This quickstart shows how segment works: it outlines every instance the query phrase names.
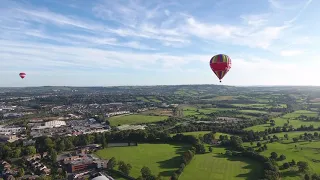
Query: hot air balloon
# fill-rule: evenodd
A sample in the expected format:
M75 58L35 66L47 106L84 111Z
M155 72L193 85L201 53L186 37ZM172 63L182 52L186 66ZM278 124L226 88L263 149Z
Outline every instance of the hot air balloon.
M216 75L219 79L221 83L222 78L227 74L227 73L231 68L231 59L226 55L222 54L218 54L218 55L213 56L210 61L210 66L212 70Z
M19 76L23 79L24 77L25 79L26 73L22 72L20 74L19 72Z

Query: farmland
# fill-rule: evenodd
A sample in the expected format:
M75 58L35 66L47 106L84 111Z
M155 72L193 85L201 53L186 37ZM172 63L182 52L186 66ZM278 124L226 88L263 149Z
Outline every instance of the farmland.
M262 131L268 128L270 128L280 126L282 127L283 126L287 123L289 127L291 125L295 128L297 128L301 126L302 125L308 126L312 125L315 127L320 127L320 121L307 121L301 118L299 118L300 116L313 117L317 117L318 115L318 113L313 111L302 110L298 110L291 113L289 113L277 118L273 118L274 122L275 120L275 125L273 126L269 123L255 126L247 128L246 130Z
M207 153L199 155L196 155L192 162L185 168L184 172L179 179L184 180L202 179L223 180L248 179L251 180L255 180L261 173L261 165L255 161L249 160L245 158L229 158L224 155L220 154L225 152L225 148L213 148L213 153Z
M301 161L306 161L309 165L309 171L313 173L320 173L320 169L319 162L320 164L320 159L318 155L320 151L320 140L318 139L311 141L307 141L302 139L295 143L293 141L293 137L298 139L306 133L314 134L315 132L320 133L319 131L311 131L307 132L292 132L280 133L270 134L270 137L274 135L280 138L280 140L276 142L270 143L266 141L261 141L262 144L267 144L268 149L260 153L268 157L269 157L272 152L276 152L279 156L283 154L286 156L286 160L278 161L278 165L281 166L286 162L291 162L289 161L295 160L296 162ZM281 170L283 179L285 180L289 179L298 180L300 179L297 167L294 167L289 169ZM246 147L252 147L257 149L256 142L252 146L248 143L244 143ZM284 136L286 133L288 136L288 141ZM296 177L292 177L293 174Z
M178 144L174 145L170 144L139 144L138 146L124 147L115 147L103 149L96 152L96 155L102 158L109 158L114 157L118 160L122 160L132 165L132 169L130 175L134 177L137 177L141 175L140 170L143 166L149 167L152 173L157 175L159 174L164 177L170 177L173 172L179 167L180 163L179 159L182 152L186 151L189 146L188 145Z
M27 119L60 120L65 119L67 126L57 127L53 130L44 129L41 133L47 136L46 138L34 138L37 142L41 142L44 146L33 145L37 152L54 150L58 153L71 150L70 148L98 144L105 148L94 152L101 158L108 159L115 157L118 164L111 170L102 170L117 178L127 179L126 173L136 178L140 175L141 168L145 166L150 169L153 175L160 175L166 179L178 177L182 180L195 179L219 179L223 180L236 179L266 179L297 180L309 175L320 174L320 160L318 156L320 151L320 111L319 107L320 89L315 88L311 90L298 87L291 89L287 87L241 87L202 85L186 86L172 86L111 88L107 93L101 93L109 88L98 88L93 91L87 90L81 90L85 95L69 93L65 96L61 95L51 96L51 91L46 95L40 95L30 102L26 102L24 97L14 101L15 93L9 93L9 98L0 94L5 102L2 108L6 111L0 115L1 119L6 117L11 110L7 106L18 107L15 111L26 111L27 116L19 118L7 119L3 123L10 122L12 126L18 126L22 124L26 126L33 125ZM0 146L0 158L18 158L25 155L29 147L24 147L21 142ZM124 144L137 142L139 146L121 147L107 147L113 142L120 142ZM71 119L75 116L82 116L84 124L76 123L77 119ZM301 171L301 162L306 162L309 168ZM31 128L30 136L39 134ZM36 110L30 109L37 106ZM123 160L124 164L118 162ZM16 153L7 153L11 151Z

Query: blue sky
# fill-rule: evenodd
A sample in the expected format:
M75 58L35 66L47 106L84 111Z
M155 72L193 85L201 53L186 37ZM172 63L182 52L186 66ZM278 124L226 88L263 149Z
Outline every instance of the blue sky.
M319 56L319 37L320 27L318 22L320 1L310 0L199 0L151 0L91 0L70 0L66 1L58 0L2 0L0 8L0 86L33 86L54 85L90 86L131 85L182 84L220 84L218 80L209 67L209 60L214 54L223 53L229 55L232 60L232 68L224 78L222 84L229 85L320 85ZM23 81L17 75L21 72L26 72L27 76Z

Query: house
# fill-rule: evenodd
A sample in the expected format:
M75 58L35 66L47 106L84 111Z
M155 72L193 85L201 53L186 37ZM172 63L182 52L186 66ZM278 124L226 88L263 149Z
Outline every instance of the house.
M212 140L212 143L210 144L216 145L220 145L221 143L222 142L216 139Z
M81 159L83 160L78 160L74 161L69 164L68 165L67 171L70 173L72 173L86 170L91 169L92 169L96 168L96 164L91 160L85 159Z
M96 164L98 169L107 169L108 163L109 160L99 160L95 161Z

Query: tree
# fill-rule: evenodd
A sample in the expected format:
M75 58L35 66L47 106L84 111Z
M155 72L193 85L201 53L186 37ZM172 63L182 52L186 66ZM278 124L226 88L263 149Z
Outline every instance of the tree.
M293 138L293 140L295 143L298 142L298 138Z
M273 159L277 159L278 155L276 152L272 152L271 155L272 160Z
M25 149L25 153L23 154L28 155L32 155L36 154L36 148L33 146L27 146Z
M107 166L109 170L110 169L114 169L114 167L115 167L117 163L115 157L112 157L108 162Z
M257 145L257 147L261 147L262 144L260 143L262 142L258 142Z
M64 140L60 140L57 144L57 151L61 152L65 150L66 148Z
M291 166L295 166L296 164L295 160L292 159L291 164Z
M195 146L196 150L196 153L199 154L204 154L205 152L205 148L204 144L197 143Z
M303 161L299 161L297 164L300 172L306 172L304 171L308 170L309 166L308 168L308 163Z
M106 148L107 147L107 143L106 138L104 135L104 133L101 137L101 140L102 148Z
M19 158L21 154L21 149L19 148L14 149L16 150L11 151L11 157L14 158Z
M268 149L266 144L264 144L264 149L267 150Z
M226 150L225 155L230 156L232 155L232 152L230 150Z
M310 180L310 176L307 174L305 174L304 179L306 180Z
M140 171L143 178L145 179L152 175L151 172L151 170L147 167L145 166L144 165Z
M20 177L24 176L25 172L23 168L20 168L18 172L18 176Z
M290 164L286 162L286 163L283 164L283 168L286 169L288 169L290 166Z
M231 136L230 140L231 138L231 141L230 142L232 147L236 149L243 149L243 143L242 145L243 142L241 138L242 137L236 136Z
M57 161L57 154L56 150L52 149L50 152L50 156L53 164L54 163Z
M127 175L129 175L130 171L132 168L133 167L129 164L125 164L123 161L119 161L118 166L118 170L122 172Z
M285 155L281 155L279 158L280 162L281 161L286 159L286 156Z
M211 146L209 148L209 152L212 152L213 150Z
M65 145L65 148L66 150L74 148L74 146L72 142L72 140L71 142L69 138L65 139L65 143L64 141Z

